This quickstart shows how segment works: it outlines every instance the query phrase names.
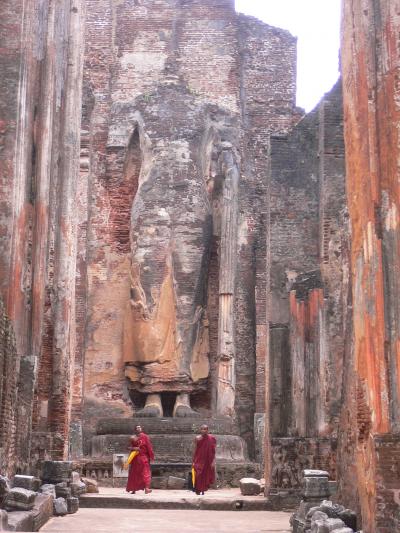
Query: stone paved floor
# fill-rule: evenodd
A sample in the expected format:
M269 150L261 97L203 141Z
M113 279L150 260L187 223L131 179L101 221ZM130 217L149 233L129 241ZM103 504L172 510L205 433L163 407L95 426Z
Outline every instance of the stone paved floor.
M64 517L53 518L42 528L40 532L77 533L167 533L201 532L206 533L262 533L286 533L290 532L289 523L290 514L281 512L249 511L245 512L225 511L166 510L116 509L80 509L77 514Z
M63 517L52 518L41 530L42 532L73 533L149 533L183 533L187 532L218 533L263 533L286 533L290 531L289 523L290 513L259 511L229 511L146 509L123 509L107 508L106 499L112 497L147 499L151 498L161 503L165 501L176 502L200 498L190 491L167 490L155 490L149 495L145 497L143 491L131 496L120 488L100 488L100 494L104 499L104 508L81 508L77 514ZM240 491L236 489L223 489L215 491L207 491L207 497L216 500L234 500L240 496Z

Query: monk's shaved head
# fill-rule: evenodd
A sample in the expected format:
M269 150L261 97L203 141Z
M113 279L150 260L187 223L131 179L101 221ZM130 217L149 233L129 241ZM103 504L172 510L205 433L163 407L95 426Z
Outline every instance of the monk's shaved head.
M208 433L208 425L204 424L200 427L201 434L203 434L203 435Z

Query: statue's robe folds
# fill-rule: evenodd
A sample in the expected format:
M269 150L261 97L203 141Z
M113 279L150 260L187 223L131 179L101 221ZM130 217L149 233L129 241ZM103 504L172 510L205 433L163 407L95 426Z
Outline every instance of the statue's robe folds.
M212 212L204 171L204 154L199 149L199 141L204 135L204 113L188 118L188 114L182 112L182 98L174 95L174 91L166 90L164 97L159 103L165 126L161 134L146 133L149 145L147 157L143 162L138 190L133 202L131 218L131 290L125 313L123 349L126 375L129 379L133 389L148 394L166 392L190 393L197 389L205 388L209 371L209 349L207 311L207 290L208 264L212 235ZM157 117L145 117L148 126L151 130L151 120L161 120ZM176 130L185 131L185 137L180 139L176 137Z

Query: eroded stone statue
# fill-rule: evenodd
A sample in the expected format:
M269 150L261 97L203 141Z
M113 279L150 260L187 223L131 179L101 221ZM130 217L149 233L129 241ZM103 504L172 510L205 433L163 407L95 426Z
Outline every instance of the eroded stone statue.
M192 416L197 414L191 409L190 396L195 390L205 390L210 371L207 305L207 289L208 265L214 224L219 223L221 233L219 357L221 361L220 375L222 404L227 391L234 390L233 314L232 307L237 216L236 198L238 181L237 156L232 144L221 137L224 126L220 116L211 118L204 108L191 105L191 95L177 94L170 86L154 97L153 113L163 116L163 129L152 131L151 122L157 117L149 116L148 107L140 111L141 145L145 146L138 190L133 202L131 221L131 289L126 311L124 329L124 350L125 372L135 390L146 395L142 416L163 416L162 394L166 392L177 393L172 416ZM219 180L221 197L218 222L212 205L213 183ZM209 179L213 172L217 180ZM176 132L184 132L181 138Z

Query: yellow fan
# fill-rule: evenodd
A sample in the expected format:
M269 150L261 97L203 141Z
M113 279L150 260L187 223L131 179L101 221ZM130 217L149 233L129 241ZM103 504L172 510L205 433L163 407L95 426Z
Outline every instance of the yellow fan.
M196 475L194 467L192 467L192 483L194 489L195 486L195 481Z
M134 459L139 453L138 451L132 451L129 456L127 460L124 464L124 469L128 469L130 464L131 464Z

